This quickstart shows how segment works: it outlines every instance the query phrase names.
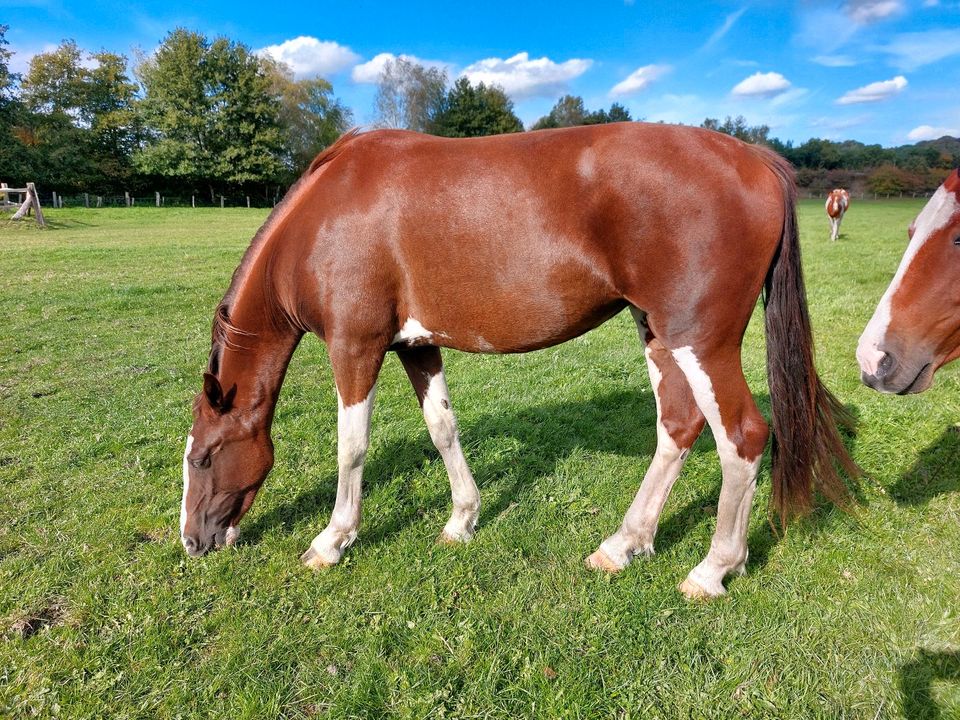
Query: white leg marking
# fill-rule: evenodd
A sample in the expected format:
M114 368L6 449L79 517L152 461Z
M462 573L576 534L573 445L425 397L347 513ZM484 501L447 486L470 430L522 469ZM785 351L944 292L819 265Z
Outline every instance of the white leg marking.
M420 322L413 318L408 318L401 329L394 337L392 341L394 344L399 343L410 343L416 340L428 340L433 336L432 332L427 330Z
M856 354L861 370L871 375L876 375L878 364L885 354L882 348L891 318L891 303L914 258L926 241L944 227L960 209L956 196L941 186L928 202L914 222L914 232L896 273L860 338Z
M335 504L329 524L310 544L315 565L332 565L338 562L346 548L355 541L360 520L362 480L363 466L369 442L370 422L376 390L375 384L365 400L345 408L338 391L338 486Z
M182 541L187 521L187 499L190 485L189 474L188 456L192 448L194 440L193 435L188 435L183 458L183 492L181 505L180 528L181 539Z
M662 408L659 390L662 379L660 370L652 358L652 351L646 347L645 352L648 370L657 405L657 449L640 487L618 531L601 543L600 550L613 564L622 569L637 555L652 555L654 551L653 543L662 509L683 466L687 455L686 450L678 447L662 423ZM638 320L638 328L643 335L646 327L641 327Z
M466 542L472 538L479 513L480 499L478 490L460 446L457 423L450 402L443 370L431 377L423 402L423 413L432 441L440 453L448 473L453 504L453 512L443 531L442 538L449 541Z
M674 357L688 379L699 407L704 414L715 438L722 469L722 484L717 513L717 525L708 555L687 577L708 596L723 595L725 591L722 581L731 572L742 573L747 559L746 538L753 495L756 487L756 477L762 454L750 461L740 457L734 444L729 438L724 427L711 380L704 370L690 347L683 347L672 352Z

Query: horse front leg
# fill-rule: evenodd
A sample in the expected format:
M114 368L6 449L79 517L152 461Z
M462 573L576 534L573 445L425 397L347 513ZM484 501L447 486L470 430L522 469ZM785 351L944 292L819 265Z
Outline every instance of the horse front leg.
M474 534L480 507L480 495L460 446L457 422L450 401L444 374L440 348L426 346L397 352L417 395L432 441L442 457L449 477L453 506L453 511L440 536L442 542L468 542Z
M363 467L369 443L370 421L375 397L377 376L383 359L383 351L365 352L359 349L343 349L331 344L330 356L337 388L338 403L338 484L335 505L328 525L312 542L309 549L301 556L301 561L308 566L317 569L329 567L338 563L344 552L356 539L361 513L361 495Z

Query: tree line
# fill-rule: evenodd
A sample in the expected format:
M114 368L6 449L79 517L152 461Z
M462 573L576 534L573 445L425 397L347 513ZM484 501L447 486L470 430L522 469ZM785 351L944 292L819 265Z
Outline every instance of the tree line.
M158 190L180 196L199 194L213 202L217 195L240 193L269 200L279 197L312 160L354 122L353 112L335 97L331 83L322 78L296 79L289 68L241 43L180 28L169 33L154 53L133 58L105 51L87 52L68 39L54 50L34 56L23 76L11 72L5 25L0 25L0 179L15 185L34 180L40 187L67 192L95 191L101 194ZM775 148L797 167L800 185L815 191L853 185L880 194L930 191L960 162L960 140L949 138L895 148L813 139L798 145L771 138L768 126L749 126L743 117L707 120L701 126ZM510 99L501 88L458 78L451 84L446 72L399 58L386 62L379 81L374 106L377 124L455 138L525 131ZM628 110L616 102L607 109L589 110L579 96L565 95L530 130L633 120Z

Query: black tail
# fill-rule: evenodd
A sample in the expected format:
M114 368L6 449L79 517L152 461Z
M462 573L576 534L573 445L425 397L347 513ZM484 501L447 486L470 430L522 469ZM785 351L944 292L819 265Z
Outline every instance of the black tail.
M850 503L850 494L837 469L837 464L853 479L862 472L846 451L837 428L838 422L851 429L854 425L853 417L821 382L815 369L813 343L802 270L796 214L796 186L792 168L779 156L769 153L766 161L780 179L783 190L784 218L781 240L766 278L764 295L768 378L772 411L773 438L772 451L772 504L784 524L792 517L810 511L814 487L835 503L844 506Z

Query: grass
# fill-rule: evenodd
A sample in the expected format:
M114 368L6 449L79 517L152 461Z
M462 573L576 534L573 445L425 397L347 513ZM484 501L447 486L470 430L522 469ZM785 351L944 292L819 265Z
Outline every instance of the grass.
M450 510L447 479L399 363L390 357L382 374L366 474L362 534L339 568L318 574L299 566L298 555L327 521L335 489L335 396L324 346L308 337L293 360L275 421L277 464L246 521L240 546L189 562L178 543L181 452L208 347L211 313L264 212L243 210L48 210L51 230L0 224L0 716L74 718L310 717L925 718L960 716L960 439L960 373L945 368L928 394L902 398L883 397L858 384L855 343L903 253L907 226L923 201L855 203L834 245L819 201L801 205L801 225L819 368L827 383L861 420L853 451L866 472L859 512L851 516L825 506L777 539L767 525L768 469L765 464L751 527L748 575L731 581L729 597L709 604L687 604L675 586L706 552L714 522L720 470L709 434L700 439L666 508L654 556L611 579L586 572L581 561L621 520L654 449L654 401L628 314L565 346L513 358L446 353L448 377L466 451L483 496L480 531L469 546L450 548L433 544ZM762 323L753 322L745 343L744 364L761 409L768 414Z

